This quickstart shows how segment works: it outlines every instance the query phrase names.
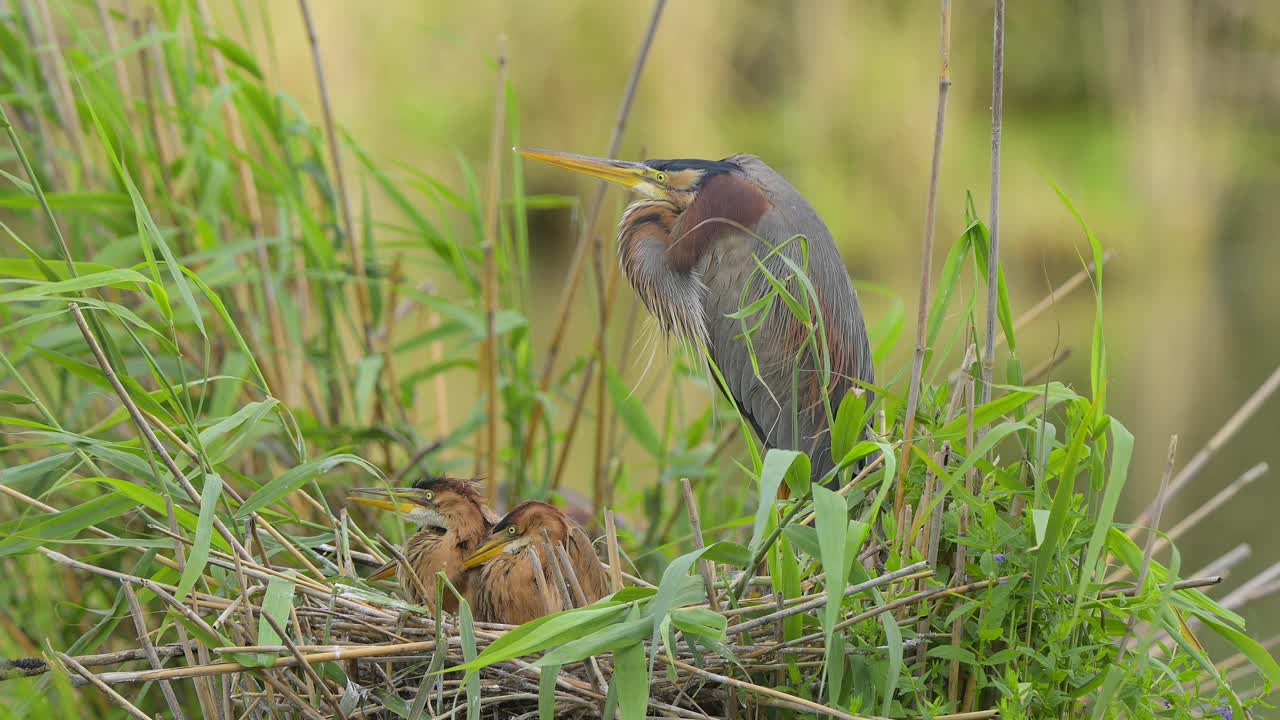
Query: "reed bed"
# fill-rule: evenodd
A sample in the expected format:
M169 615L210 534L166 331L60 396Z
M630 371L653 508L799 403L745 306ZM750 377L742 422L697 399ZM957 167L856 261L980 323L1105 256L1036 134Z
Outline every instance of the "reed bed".
M1208 468L1280 385L1278 368L1186 463L1174 442L1140 443L1109 410L1103 274L1111 257L1062 189L1063 211L1080 221L1083 266L1021 315L1007 298L999 246L971 199L938 276L931 273L948 91L951 3L943 2L941 70L913 361L909 368L885 367L905 324L902 303L870 325L880 379L871 405L858 393L832 401L832 472L815 485L804 454L760 447L730 406L718 404L696 352L677 348L647 369L630 360L638 325L615 305L626 295L596 222L607 215L603 189L589 203L546 345L533 338L529 213L574 208L575 199L527 194L520 164L502 149L519 143L519 97L498 42L489 166L483 182L464 159L457 186L371 155L337 125L324 83L325 45L303 0L296 29L307 35L323 108L318 123L271 83L273 29L238 5L238 28L219 27L203 0L166 0L122 12L101 1L68 6L21 2L0 36L4 151L5 256L0 258L0 427L0 568L11 581L0 585L0 714L154 718L798 717L974 719L997 717L1240 717L1261 707L1280 677L1268 643L1252 639L1238 610L1280 591L1276 565L1251 579L1231 576L1252 549L1224 537L1226 552L1202 572L1185 573L1176 542L1268 470L1262 463L1234 483L1218 482ZM365 569L398 556L406 529L345 508L346 487L407 484L423 472L487 475L494 506L534 497L562 503L594 530L614 584L610 597L514 628L475 622L464 602L456 618L406 603L394 585L365 583ZM1025 348L1017 336L1070 294L1094 293L1094 332L1075 351L1090 358L1087 389L1053 380L1072 348ZM1117 516L1134 455L1158 447L1167 469L1149 509L1131 523ZM643 32L608 150L616 155L665 3L658 1ZM774 304L811 319L819 310L802 269L771 281ZM997 219L1004 3L997 3L991 214ZM1183 519L1166 512L1170 498L1196 481L1223 487L1218 497ZM589 348L572 349L566 328L594 319ZM586 471L569 462L578 435L596 444ZM811 346L822 345L820 326L809 322Z

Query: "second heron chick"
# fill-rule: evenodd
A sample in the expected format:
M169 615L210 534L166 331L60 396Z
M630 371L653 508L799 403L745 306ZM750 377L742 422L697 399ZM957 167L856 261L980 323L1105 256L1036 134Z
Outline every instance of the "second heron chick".
M478 572L467 568L465 561L484 540L496 519L496 514L486 507L474 485L470 481L448 477L427 477L404 489L356 488L351 490L353 502L394 512L421 528L405 542L404 553L414 577L399 577L400 585L416 603L434 610L436 573L442 571L458 591L472 604ZM369 580L385 579L397 575L397 562L393 559L369 576ZM455 614L459 604L453 593L445 591L443 609Z
M588 605L608 594L608 582L605 571L585 531L556 507L540 501L527 501L513 508L491 531L487 539L464 561L465 568L481 570L480 582L470 585L476 589L470 603L481 621L517 625L566 609L556 585L559 581L552 565L559 560L547 552L546 540L565 549L570 566ZM537 563L529 556L536 553Z

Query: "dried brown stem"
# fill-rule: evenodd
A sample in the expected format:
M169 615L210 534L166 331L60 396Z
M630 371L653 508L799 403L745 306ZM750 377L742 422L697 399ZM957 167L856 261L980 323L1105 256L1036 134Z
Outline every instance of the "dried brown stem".
M999 247L1000 169L1004 70L1005 0L994 0L993 81L992 87L991 124L990 199L987 305L986 312L986 330L983 360L983 384L981 398L983 405L991 399L991 384L993 375L999 279Z
M702 531L694 494L688 478L681 478L681 486L689 518L695 548L702 549L705 545L702 535ZM720 612L720 604L718 594L715 589L712 564L706 560L699 560L699 570L703 580L710 609L716 612Z
M307 35L316 82L320 97L322 113L329 150L334 169L335 184L340 205L344 233L349 246L353 273L357 281L354 289L363 330L363 341L366 351L371 351L371 322L365 288L362 282L366 276L365 260L362 246L353 229L353 217L345 183L333 114L326 81L321 53L310 10L308 0L299 0L299 7Z
M498 351L495 321L497 308L497 269L495 256L498 246L498 213L500 198L503 139L505 135L507 60L504 40L501 40L497 58L498 70L495 93L493 126L491 136L489 165L486 186L483 294L486 329L483 357L484 378L487 407L485 442L485 459L483 476L488 479L487 501L491 507L497 505L499 484L497 480L498 462L497 458L498 426L501 420L498 411Z
M162 669L162 663L154 645L151 641L142 607L130 582L122 581L121 587L128 603L138 639L153 669ZM163 696L174 718L183 718L184 714L169 681L161 681L160 685Z
M937 199L940 175L947 100L950 87L950 50L951 0L941 0L941 33L940 52L941 64L929 186L922 246L921 275L918 301L916 345L906 407L903 440L894 504L894 514L899 520L899 528L905 525L901 522L905 498L906 478L911 462L911 452L915 426L915 416L918 405L924 358L927 350L928 315Z
M828 600L828 596L824 593L815 599L776 611L768 615L740 623L729 628L730 632L735 633L745 632L771 623L779 619L814 610L825 606ZM923 577L932 572L928 563L922 561L861 583L852 585L846 588L843 597L849 597L902 579L919 575Z
M608 568L612 592L617 592L623 589L623 584L620 567L620 551L614 514L611 509L606 509L605 514L606 541L609 564Z
M151 720L148 716L120 694L114 691L111 687L81 665L73 658L62 653L55 653L56 657L71 670L106 694L112 701L129 715L140 720Z

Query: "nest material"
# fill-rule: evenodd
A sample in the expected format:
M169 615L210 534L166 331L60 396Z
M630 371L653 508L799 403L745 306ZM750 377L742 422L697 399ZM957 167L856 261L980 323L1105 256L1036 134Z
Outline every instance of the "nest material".
M185 644L151 645L145 633L142 648L73 658L55 652L56 659L79 685L94 684L128 709L129 684L158 681L163 685L181 682L207 683L209 678L225 677L236 717L263 717L268 704L285 717L393 718L420 706L426 718L467 717L468 688L463 672L436 672L466 663L470 638L481 653L513 627L475 622L468 637L458 619L443 615L439 623L427 611L342 578L323 580L285 568L247 562L214 552L209 563L244 574L248 590L235 600L193 591L184 604L175 600L171 586L93 566L46 549L40 551L60 563L124 581L131 595L133 586L145 587L192 624L229 637L258 638L248 628L273 627L284 645L207 646L195 639ZM681 718L716 718L730 714L729 704L771 706L839 718L855 717L744 678L781 686L792 663L819 683L825 650L822 632L782 641L782 619L819 610L828 601L825 591L779 603L771 596L769 577L756 577L746 583L756 590L736 609L719 611L729 624L726 645L735 659L689 645L677 632L673 656L660 643L649 688L649 714ZM846 589L845 598L880 588L887 600L841 621L837 627L849 627L891 611L915 618L936 599L981 592L1006 578L995 578L960 586L922 587L932 572L923 561ZM538 717L542 672L531 658L512 658L482 668L472 677L479 690L475 697L483 717ZM610 654L560 666L554 688L555 718L600 718L614 673ZM295 583L287 629L262 609L272 579ZM0 679L46 673L51 667L39 659L22 659L0 665ZM943 636L926 632L903 643L908 658ZM150 659L153 669L94 673L88 669ZM994 710L938 716L938 720L979 720L996 715ZM322 674L323 663L340 663L346 675ZM1213 584L1218 577L1180 582L1185 588ZM164 668L171 657L184 664ZM131 602L138 623L142 608ZM886 652L883 647L861 650L865 653Z

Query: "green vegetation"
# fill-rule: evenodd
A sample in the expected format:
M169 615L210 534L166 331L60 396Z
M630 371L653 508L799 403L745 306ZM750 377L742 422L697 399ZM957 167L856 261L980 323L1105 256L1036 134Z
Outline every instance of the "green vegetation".
M0 715L128 717L127 702L153 717L176 704L199 717L239 717L253 705L268 717L331 717L384 707L396 717L478 716L498 707L532 714L618 708L625 719L645 717L646 697L687 718L767 706L779 716L999 717L1241 717L1280 681L1280 666L1246 633L1243 619L1197 589L1210 583L1186 577L1175 545L1163 564L1149 548L1159 534L1121 524L1116 516L1136 440L1108 410L1101 243L1080 220L1096 304L1088 392L1022 370L1013 309L1001 295L1002 381L981 404L980 363L971 350L985 283L988 234L970 199L929 308L928 352L911 456L900 457L908 369L885 365L906 324L900 302L870 328L882 381L871 408L851 395L832 408L836 491L811 485L804 455L758 448L725 405L715 407L700 360L688 352L633 358L637 321L612 311L620 284L606 246L594 251L572 310L623 345L566 346L543 388L544 350L530 332L530 316L553 312L533 299L528 215L575 201L525 193L520 161L502 152L486 174L459 160L466 182L457 188L370 152L265 83L260 60L182 0L162 0L155 26L109 41L98 26L66 24L62 53L39 54L13 23L0 26L4 248L0 263L0 567L8 581L0 585ZM565 496L576 485L619 514L623 566L643 579L606 600L506 631L426 615L354 576L357 563L386 559L405 531L392 523L380 543L369 516L345 513L345 487L407 481L423 470L466 474L483 467L506 500ZM113 685L122 698L73 687L76 658L139 648L139 625L172 675ZM515 87L500 84L494 148L520 143ZM791 277L773 278L774 298L803 319L814 311L801 267ZM1244 657L1250 674L1225 677L1199 638L1207 635ZM391 646L398 660L355 662L359 649L316 660L331 645ZM471 403L452 427L414 422L461 398ZM574 437L596 449L593 468L565 462ZM147 656L113 657L89 670L136 672ZM198 678L179 667L239 664ZM695 541L689 510L699 512L706 547ZM347 158L345 174L335 173L331 139ZM460 378L483 389L473 396L450 391ZM541 679L510 663L521 656L542 670ZM689 479L695 503L684 503L680 479ZM54 667L15 659L44 656Z

